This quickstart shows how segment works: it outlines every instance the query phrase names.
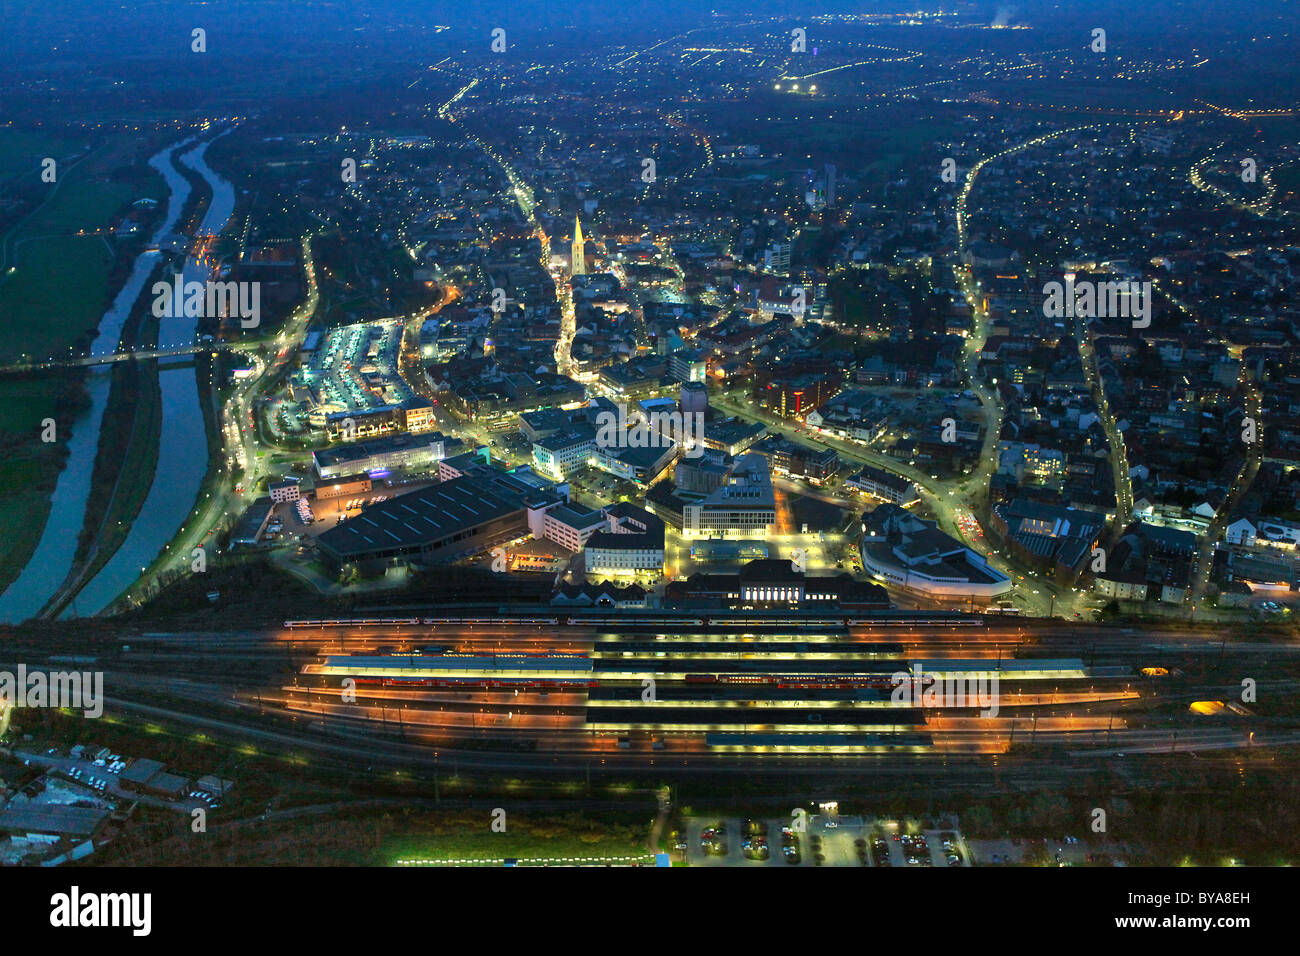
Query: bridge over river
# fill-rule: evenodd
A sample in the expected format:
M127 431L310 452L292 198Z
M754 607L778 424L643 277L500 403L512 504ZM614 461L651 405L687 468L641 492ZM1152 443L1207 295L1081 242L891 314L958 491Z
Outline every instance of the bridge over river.
M42 361L29 361L0 365L0 375L17 375L62 368L94 366L130 361L139 361L197 354L203 352L214 352L249 346L248 342L214 342L210 343L151 349L126 350L105 354L94 354L64 359L53 359Z

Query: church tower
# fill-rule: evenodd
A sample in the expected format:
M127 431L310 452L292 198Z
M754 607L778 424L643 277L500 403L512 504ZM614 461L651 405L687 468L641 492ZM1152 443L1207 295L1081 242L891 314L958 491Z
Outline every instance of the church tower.
M586 275L585 252L585 245L579 217L575 217L575 230L571 250L571 275Z

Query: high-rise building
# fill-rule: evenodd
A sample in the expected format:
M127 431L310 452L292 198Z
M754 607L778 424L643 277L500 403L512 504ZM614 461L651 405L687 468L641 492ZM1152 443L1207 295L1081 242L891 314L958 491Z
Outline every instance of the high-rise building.
M763 253L763 263L764 271L781 275L788 275L791 265L792 243L777 243L770 245Z
M702 350L682 348L676 351L670 356L668 369L670 376L680 382L704 382L707 375L707 361Z
M679 407L683 414L693 415L697 414L704 415L708 410L708 396L707 389L704 383L700 381L690 381L683 383L679 395Z
M571 250L571 275L586 275L585 252L585 245L579 217L575 217L575 230Z

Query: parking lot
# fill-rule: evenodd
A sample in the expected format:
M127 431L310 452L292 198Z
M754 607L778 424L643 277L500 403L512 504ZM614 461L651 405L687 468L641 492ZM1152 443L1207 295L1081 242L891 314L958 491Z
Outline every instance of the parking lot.
M415 395L398 373L397 366L403 328L401 320L386 320L336 328L329 332L323 346L303 374L303 380L319 390L321 405L361 411L411 399Z
M838 822L815 816L808 817L805 832L794 832L791 818L764 817L759 818L723 817L689 817L679 838L685 845L685 860L691 866L856 866L914 868L972 866L971 854L962 835L955 829L928 829L907 833L898 821L881 818L840 817Z
M219 799L210 793L195 789L176 799L166 799L124 789L120 783L120 775L129 763L119 755L113 754L111 758L75 757L51 749L39 753L14 750L14 756L28 765L62 773L73 785L83 787L92 795L98 794L110 800L128 800L187 813L197 807L216 809L220 807Z
M783 829L790 828L792 820L772 817L756 818L746 833L746 820L738 818L691 818L685 830L686 858L689 864L695 866L768 866L813 865L807 850L809 834L790 834L783 836ZM707 849L702 844L702 834L711 829L716 830L723 829ZM785 853L785 841L796 837L798 855ZM763 859L756 851L760 840L764 840L768 850L767 858ZM745 841L750 841L750 853L746 852Z
M636 484L587 465L568 477L572 488L602 502L613 502L625 497L635 500L640 494Z

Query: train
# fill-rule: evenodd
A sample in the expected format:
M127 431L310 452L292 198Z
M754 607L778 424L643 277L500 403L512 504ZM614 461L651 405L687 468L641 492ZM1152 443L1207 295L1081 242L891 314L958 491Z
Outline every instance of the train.
M775 687L781 689L870 689L891 690L901 684L891 675L848 675L844 676L808 675L763 675L696 673L690 673L685 676L685 682L689 684L715 686L730 685ZM927 687L935 682L934 675L924 674L919 681L921 687Z
M597 687L599 683L593 679L531 677L525 678L498 678L440 676L431 678L373 677L354 677L355 685L391 688L407 688L507 690L514 689L545 690L585 690Z
M565 622L560 618L533 618L493 617L491 618L367 618L347 619L285 620L283 626L287 629L321 628L328 627L405 627L434 626L439 624L476 626L481 625L491 625L496 626L517 625L557 626Z
M649 615L633 614L611 615L561 614L551 617L525 617L503 616L479 617L385 617L342 619L286 620L283 625L286 629L300 629L334 627L412 627L446 625L476 626L601 627L653 626L702 627L713 625L764 627L788 623L780 618L750 617L729 613L686 618L673 615ZM910 616L905 613L882 614L870 617L852 616L845 614L820 618L791 618L788 622L806 626L867 627L890 626L979 628L986 625L981 615L953 614L949 616ZM1018 611L986 611L982 614L1016 614Z

